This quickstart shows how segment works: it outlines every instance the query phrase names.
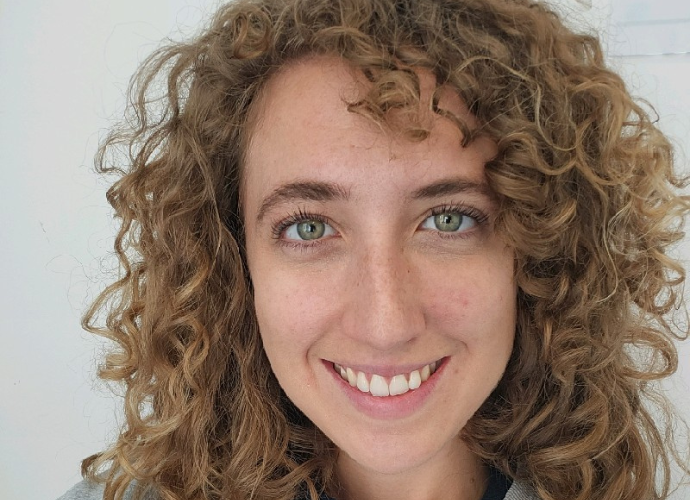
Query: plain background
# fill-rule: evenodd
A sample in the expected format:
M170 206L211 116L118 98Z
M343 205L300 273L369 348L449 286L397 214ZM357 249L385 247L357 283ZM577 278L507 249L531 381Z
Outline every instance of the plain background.
M218 2L213 0L0 0L0 349L0 499L54 500L79 479L79 460L103 448L117 433L118 400L113 391L96 381L95 370L103 344L80 330L80 317L92 298L115 276L116 266L110 253L115 226L104 196L107 183L92 172L92 157L107 128L121 118L127 81L140 61L166 38L188 38L210 16ZM625 75L634 93L649 100L660 112L660 125L677 143L679 161L687 170L690 147L690 99L687 89L690 73L690 3L683 0L559 0L569 19L599 32L609 50L611 64ZM682 345L681 372L667 386L671 397L690 417L690 346ZM677 252L688 264L690 246L687 241ZM690 498L690 486L678 491L674 499Z

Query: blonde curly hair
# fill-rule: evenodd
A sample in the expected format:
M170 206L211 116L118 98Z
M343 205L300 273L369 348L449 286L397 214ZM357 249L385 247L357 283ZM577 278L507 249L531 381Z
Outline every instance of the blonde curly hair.
M597 39L570 31L547 6L531 0L234 0L220 9L209 28L192 42L171 44L151 55L132 82L129 119L103 143L97 161L100 171L119 176L107 196L122 224L114 244L124 274L101 294L84 317L84 327L115 342L99 373L100 377L125 384L125 425L112 447L83 461L83 472L106 484L105 500L121 499L128 485L152 486L163 500L293 499L301 493L314 499L334 482L335 447L285 396L273 375L262 348L253 308L251 283L243 253L243 224L239 196L251 111L267 81L286 63L315 54L338 56L370 79L370 93L349 108L390 126L402 126L412 140L424 140L425 131L413 118L420 99L416 68L430 70L440 87L455 89L480 124L472 131L453 116L468 142L479 134L491 137L499 147L496 157L486 165L486 176L500 206L496 227L515 251L518 313L514 351L501 383L463 430L463 438L477 455L511 477L528 482L544 500L631 500L668 498L670 466L679 457L670 432L649 405L654 401L668 418L671 414L650 383L673 374L678 365L674 339L687 337L687 326L676 327L674 312L684 309L681 289L685 276L682 266L667 255L670 246L682 239L681 224L690 209L690 197L679 194L685 183L674 174L672 148L643 107L631 97L620 77L606 67ZM405 111L406 123L389 123L392 109Z

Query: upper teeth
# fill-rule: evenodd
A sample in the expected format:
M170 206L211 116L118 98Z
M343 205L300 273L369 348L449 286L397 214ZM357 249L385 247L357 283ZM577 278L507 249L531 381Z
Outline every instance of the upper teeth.
M392 377L388 380L387 378L377 374L372 374L369 376L363 372L354 370L350 368L334 363L334 368L344 380L348 381L351 386L356 388L363 392L372 394L374 396L391 396L403 394L411 390L415 390L433 374L438 366L438 362L432 362L419 369L406 374L399 374Z

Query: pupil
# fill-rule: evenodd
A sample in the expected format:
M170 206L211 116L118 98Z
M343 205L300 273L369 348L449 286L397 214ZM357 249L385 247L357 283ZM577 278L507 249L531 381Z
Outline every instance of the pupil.
M435 217L435 221L436 225L439 230L451 232L452 231L457 231L461 224L462 216L458 214L448 213L440 214Z
M300 223L297 227L298 233L301 238L305 240L311 240L320 238L324 234L325 230L325 225L321 222L311 220L313 221L305 221Z

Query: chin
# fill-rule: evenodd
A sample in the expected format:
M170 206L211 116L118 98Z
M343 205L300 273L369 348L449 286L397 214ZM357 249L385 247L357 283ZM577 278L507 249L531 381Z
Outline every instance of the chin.
M442 435L437 430L433 439L423 436L414 437L410 434L377 436L370 439L362 439L360 444L354 447L352 442L339 446L341 454L338 459L340 465L349 466L356 466L374 473L386 475L396 475L424 467L425 465L458 453L465 453L467 447L457 434L449 434L447 439L440 439Z

